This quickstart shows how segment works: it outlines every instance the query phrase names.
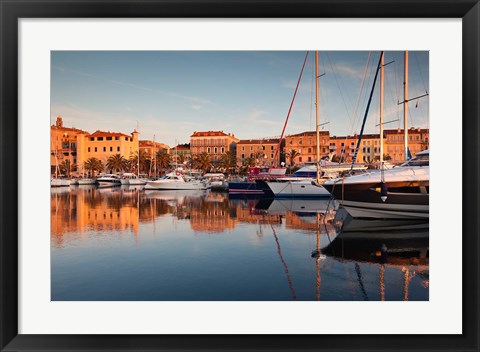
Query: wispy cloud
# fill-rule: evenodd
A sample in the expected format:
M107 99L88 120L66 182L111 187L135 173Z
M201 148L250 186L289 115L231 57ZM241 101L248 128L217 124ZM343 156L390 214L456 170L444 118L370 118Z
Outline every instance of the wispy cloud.
M140 85L122 81L108 79L100 76L74 70L63 68L65 67L53 66L51 67L63 73L72 73L81 76L87 77L122 86L134 89L153 93L168 96L175 98L182 99L194 103L205 105L214 103L207 99L201 97L184 95L173 92L170 92L159 90L154 89Z

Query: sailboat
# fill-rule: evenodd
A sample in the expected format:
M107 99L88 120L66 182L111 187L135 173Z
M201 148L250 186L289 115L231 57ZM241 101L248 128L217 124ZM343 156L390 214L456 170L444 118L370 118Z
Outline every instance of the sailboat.
M284 177L278 178L274 181L265 181L265 182L273 193L276 198L330 198L331 196L329 192L324 188L318 185L322 183L325 179L321 177L322 173L320 169L320 135L319 128L320 124L319 117L319 63L319 54L317 50L315 53L315 68L316 90L316 153L317 161L315 167L315 178L304 177L300 177L306 172L305 168L298 170L298 175L294 174L293 177ZM326 176L326 173L322 174Z
M404 164L387 170L383 169L359 175L327 181L323 185L354 218L377 219L428 219L429 215L429 151L425 150L417 154L413 159L407 160ZM384 55L382 51L380 57L364 119L364 125L368 113L368 109L375 86L376 80L379 70L381 74L380 97L380 145L383 146L383 91L384 69ZM408 52L405 52L404 89L404 132L408 134ZM405 158L408 154L407 136L405 136ZM363 130L363 125L354 159L358 151ZM380 154L381 165L383 163L383 147Z

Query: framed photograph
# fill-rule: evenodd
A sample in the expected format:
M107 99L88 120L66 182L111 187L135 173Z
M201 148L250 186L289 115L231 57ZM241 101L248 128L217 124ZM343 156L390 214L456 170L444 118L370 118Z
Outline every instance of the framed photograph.
M376 1L247 2L169 1L43 1L19 2L0 0L1 22L1 246L0 347L1 351L80 350L325 350L431 350L470 351L479 350L478 279L478 235L479 1L423 1L419 3Z

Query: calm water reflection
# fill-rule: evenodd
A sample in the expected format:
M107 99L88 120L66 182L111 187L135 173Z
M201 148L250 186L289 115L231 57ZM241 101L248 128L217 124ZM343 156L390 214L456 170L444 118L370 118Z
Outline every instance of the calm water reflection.
M52 300L283 300L429 300L428 240L428 223L386 223L354 221L339 222L340 210L335 218L334 202L314 200L229 199L228 194L193 191L145 191L140 188L127 187L98 189L94 187L79 186L75 188L51 189L51 240Z

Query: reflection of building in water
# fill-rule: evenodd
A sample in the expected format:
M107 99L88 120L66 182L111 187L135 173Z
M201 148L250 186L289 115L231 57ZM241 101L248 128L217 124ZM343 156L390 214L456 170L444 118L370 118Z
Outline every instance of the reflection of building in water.
M75 189L70 190L59 194L52 194L51 199L51 236L61 242L62 236L68 233L83 233L88 231L129 230L138 236L138 220L139 216L138 209L135 197L124 197L121 191L105 190L101 192L97 190Z
M209 232L216 233L223 232L226 230L235 228L236 221L230 217L228 208L223 207L221 203L205 203L203 207L190 209L190 226L195 231Z
M282 224L282 216L278 215L273 215L266 213L262 211L259 211L252 206L246 207L241 204L237 204L236 212L237 220L240 222L248 223L269 224Z
M301 230L316 231L318 227L318 222L320 222L322 232L335 233L335 229L331 223L331 215L328 213L319 213L320 217L317 221L317 213L306 214L295 213L297 212L286 211L285 216L285 225L287 229L296 229Z

